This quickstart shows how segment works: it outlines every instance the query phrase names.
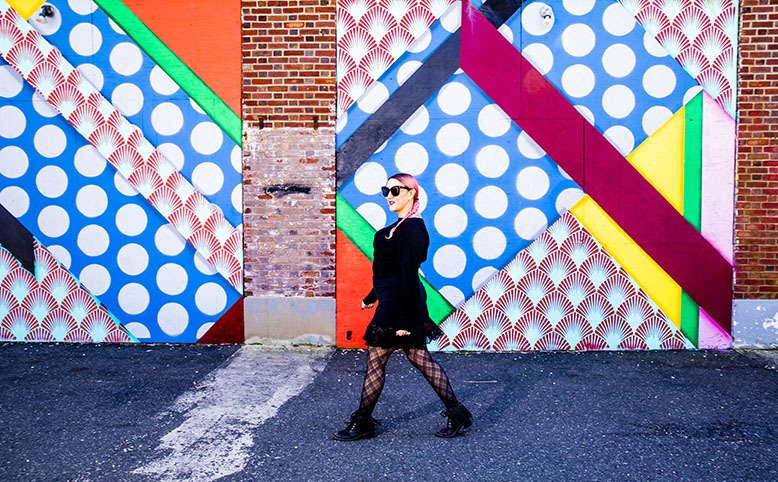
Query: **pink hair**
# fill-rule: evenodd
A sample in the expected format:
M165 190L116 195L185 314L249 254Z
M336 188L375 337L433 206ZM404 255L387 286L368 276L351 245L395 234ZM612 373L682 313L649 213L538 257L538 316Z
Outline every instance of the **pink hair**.
M415 191L414 201L411 208L408 212L390 231L386 239L391 239L395 231L404 220L417 214L420 208L419 195L419 184L413 175L405 173L398 173L391 176L389 179L394 179L401 183L402 185Z

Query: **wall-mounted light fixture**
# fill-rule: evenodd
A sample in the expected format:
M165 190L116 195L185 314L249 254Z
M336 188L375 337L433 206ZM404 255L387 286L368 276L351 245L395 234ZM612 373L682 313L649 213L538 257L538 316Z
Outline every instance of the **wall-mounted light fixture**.
M554 21L553 12L552 8L548 4L539 9L539 13L542 19L543 26L548 28L552 26Z
M43 4L39 9L36 18L36 22L43 24L49 23L49 19L51 19L54 17L55 13L53 6L49 4Z
M43 35L49 35L54 33L60 28L62 21L61 15L58 9L50 3L43 3L38 9L34 16L34 22L30 23Z
M522 25L527 32L536 36L548 34L553 27L555 22L555 17L553 8L548 4L537 0L536 2L526 3L522 11Z

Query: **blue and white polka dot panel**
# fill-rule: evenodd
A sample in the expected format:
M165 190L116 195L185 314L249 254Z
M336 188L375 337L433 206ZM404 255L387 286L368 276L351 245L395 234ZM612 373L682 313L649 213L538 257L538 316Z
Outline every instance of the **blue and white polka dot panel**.
M242 150L201 108L91 0L70 0L55 2L63 20L56 30L41 32L131 123L141 128L146 138L211 202L219 207L228 221L235 227L242 222Z
M343 185L339 193L377 230L395 220L379 191L389 177L398 171L413 174L420 182L422 211L431 239L429 258L421 267L425 278L455 306L467 299L489 278L508 263L583 195L579 187L497 106L463 73L457 73L427 102Z
M177 232L116 170L4 61L0 59L0 203L20 221L131 333L141 341L190 343L199 339L240 296Z
M656 40L643 29L619 2L599 0L565 0L554 2L527 2L499 30L625 157L663 124L702 88L664 49ZM547 6L553 13L553 24L544 26L541 14Z

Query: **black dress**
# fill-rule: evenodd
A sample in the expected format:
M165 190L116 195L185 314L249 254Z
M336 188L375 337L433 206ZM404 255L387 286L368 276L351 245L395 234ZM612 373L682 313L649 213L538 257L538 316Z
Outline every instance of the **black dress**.
M374 236L373 288L363 301L366 305L378 301L374 316L367 328L364 338L367 345L388 348L426 348L427 339L434 339L442 333L429 317L426 301L426 294L418 274L420 266L427 258L429 243L429 236L423 220L419 217L406 218L396 229L391 239L385 239L397 222L378 231ZM411 334L407 336L396 336L396 330L408 330Z

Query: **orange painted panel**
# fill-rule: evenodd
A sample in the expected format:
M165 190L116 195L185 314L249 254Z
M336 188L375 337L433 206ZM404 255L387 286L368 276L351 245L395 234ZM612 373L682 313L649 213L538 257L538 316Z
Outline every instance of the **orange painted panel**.
M142 22L196 74L240 117L241 111L241 44L240 1L234 0L223 2L218 2L199 0L171 0L165 1L133 0L124 0L124 2Z
M368 293L372 284L372 263L338 228L336 235L336 346L347 348L362 348L366 346L362 337L368 324L372 318L375 309L361 310L361 301Z

